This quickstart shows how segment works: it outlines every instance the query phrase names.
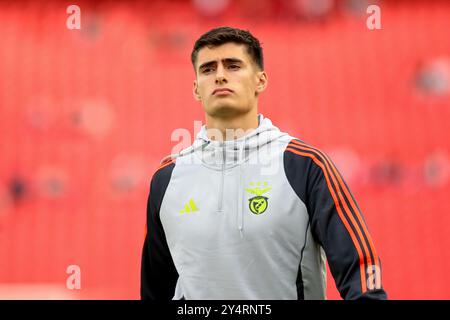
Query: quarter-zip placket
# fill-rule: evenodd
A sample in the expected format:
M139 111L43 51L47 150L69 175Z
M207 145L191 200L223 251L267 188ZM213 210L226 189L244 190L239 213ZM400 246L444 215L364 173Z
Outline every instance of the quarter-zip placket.
M222 147L222 162L221 179L219 187L218 206L217 212L221 213L224 210L222 209L223 203L223 194L225 174L226 158L226 156L225 143L221 143Z

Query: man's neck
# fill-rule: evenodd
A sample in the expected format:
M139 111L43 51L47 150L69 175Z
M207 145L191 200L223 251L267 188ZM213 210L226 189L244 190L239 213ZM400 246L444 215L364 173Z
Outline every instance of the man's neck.
M258 127L259 123L257 110L254 107L250 112L233 117L212 117L206 114L206 125L208 138L212 140L222 141L229 140L237 139L247 134Z

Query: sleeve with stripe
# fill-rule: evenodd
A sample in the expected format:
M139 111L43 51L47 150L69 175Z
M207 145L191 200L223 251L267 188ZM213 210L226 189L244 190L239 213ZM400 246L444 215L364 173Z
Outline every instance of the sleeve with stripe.
M330 269L341 296L345 299L386 299L387 297L381 283L381 267L379 259L361 212L353 196L338 170L328 156L319 150L308 145L299 140L292 140L285 151L293 155L297 158L296 164L300 170L303 182L293 182L301 186L297 188L307 207L310 219L312 235L325 251Z
M174 165L173 163L167 163L159 168L152 178L147 204L147 214L146 235L142 252L141 269L141 300L169 300L173 298L176 284L178 278L178 274L173 262L160 218L160 209L163 197L168 185Z

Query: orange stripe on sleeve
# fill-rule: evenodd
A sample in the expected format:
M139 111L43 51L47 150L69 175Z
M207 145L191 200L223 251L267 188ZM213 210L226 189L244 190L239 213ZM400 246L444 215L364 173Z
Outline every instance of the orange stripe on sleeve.
M362 232L357 223L342 194L339 190L341 189L344 190L342 186L336 179L334 175L330 174L337 190L338 195L343 204L345 211L349 217L363 245L364 251L366 255L368 263L368 266L372 265L372 261L368 247L366 241L364 240ZM301 149L307 151L311 151L317 154L324 162L329 172L331 172L330 166L332 167L329 161L317 150L306 145L299 144L293 143L293 146ZM293 142L296 142L295 139Z
M305 156L311 158L322 170L324 174L329 191L333 199L340 218L348 232L353 242L358 253L360 264L360 272L362 292L366 292L366 274L364 268L365 263L364 260L364 256L356 236L344 215L338 199L331 185L329 176L328 171L320 161L316 158L314 154L307 153L291 148L289 144L285 151L289 151L299 155Z
M348 199L363 229L363 231L369 243L370 248L374 258L376 266L379 267L379 261L377 253L371 237L363 220L359 210L358 209L355 202L337 169L326 154L315 148L306 145L295 140L293 140L294 143L306 147L310 148L323 155L323 157L327 159L327 163L329 163L339 181L341 187Z

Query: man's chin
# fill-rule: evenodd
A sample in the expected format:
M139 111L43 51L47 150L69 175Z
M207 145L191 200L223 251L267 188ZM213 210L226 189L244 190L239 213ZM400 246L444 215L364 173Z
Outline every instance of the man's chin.
M205 110L206 113L211 117L218 117L225 118L234 117L238 115L242 114L248 111L241 107L241 108L236 106L226 105L218 105L220 106L215 106L208 109L210 110Z

